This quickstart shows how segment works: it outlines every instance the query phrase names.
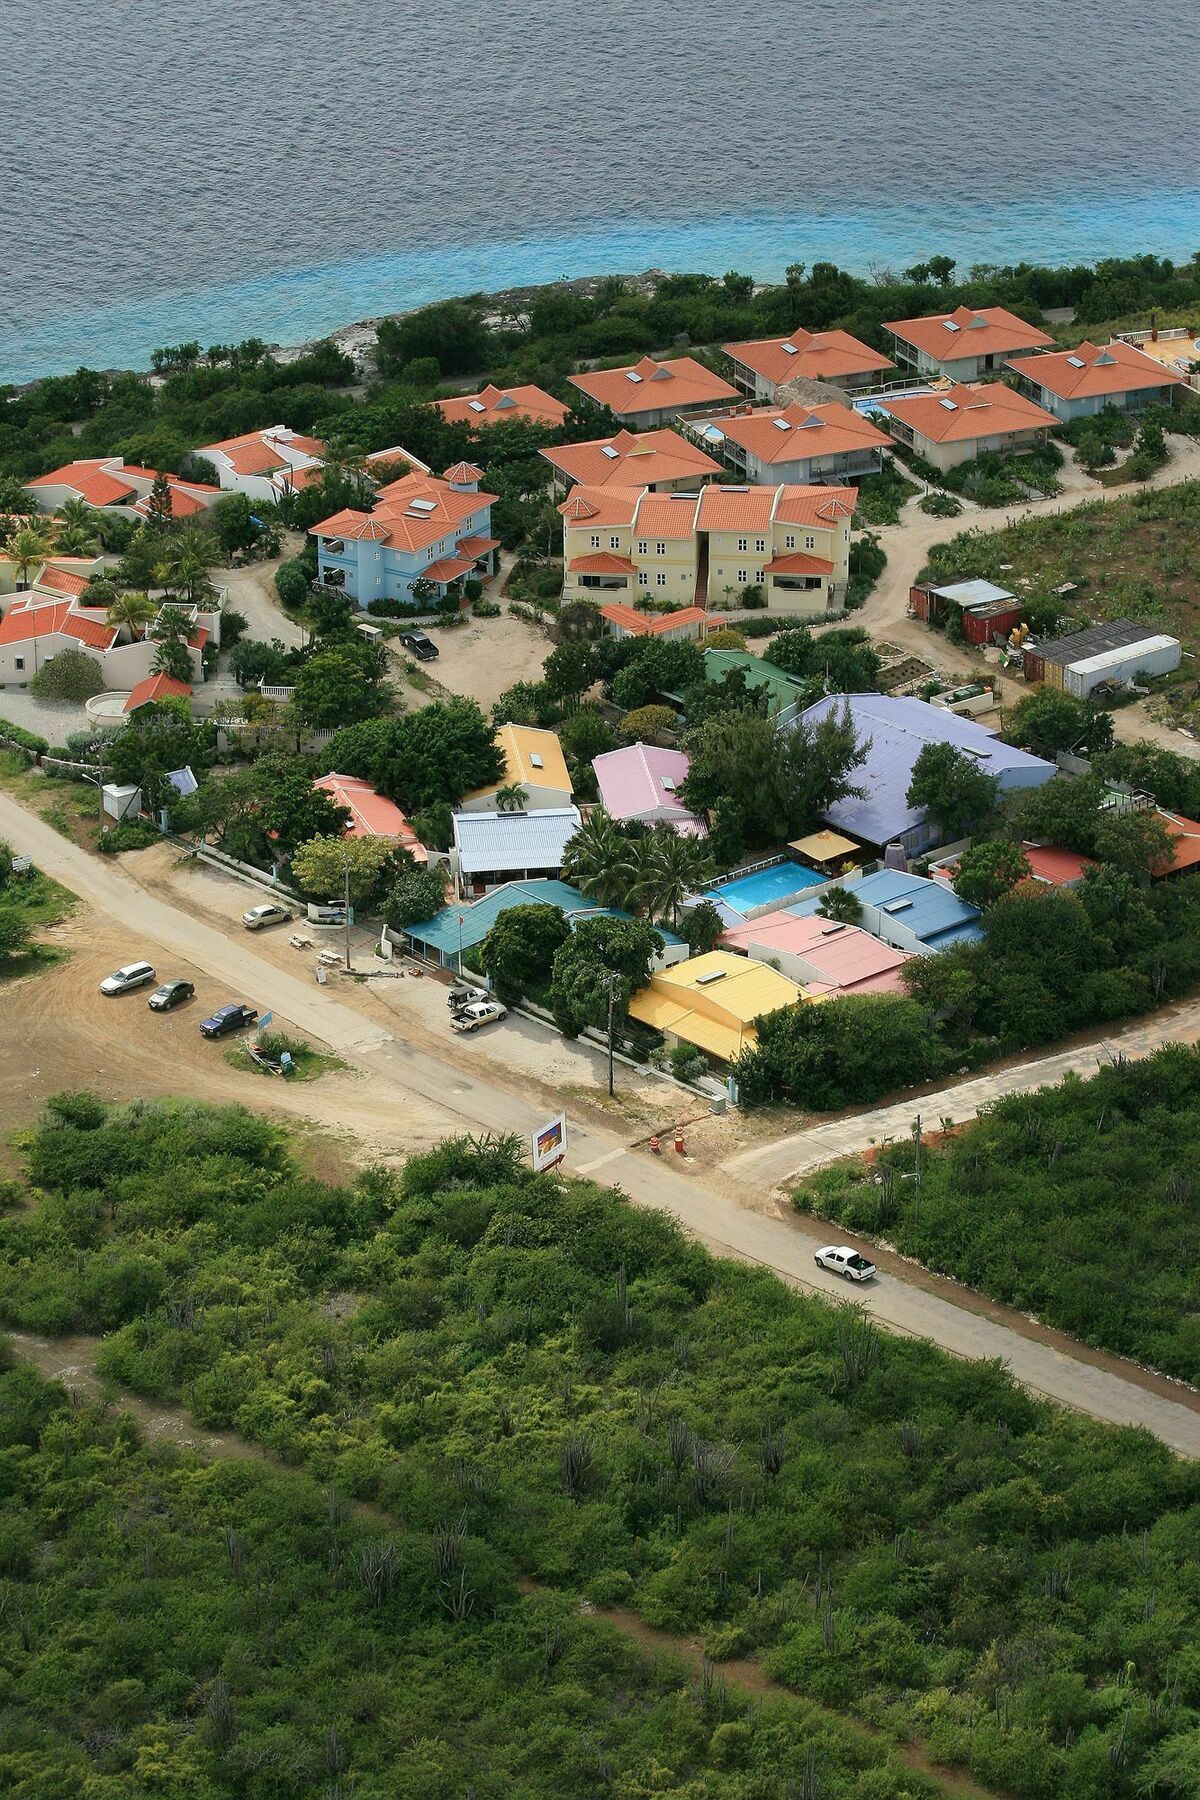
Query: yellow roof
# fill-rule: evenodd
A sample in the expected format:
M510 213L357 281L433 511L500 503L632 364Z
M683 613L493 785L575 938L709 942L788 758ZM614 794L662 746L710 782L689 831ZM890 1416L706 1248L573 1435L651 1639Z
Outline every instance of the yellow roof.
M647 988L632 996L628 1009L630 1016L651 1027L666 1031L724 1060L732 1060L743 1049L756 1044L756 1031L749 1025L738 1027L715 1020L679 1004L674 998Z
M720 949L656 972L649 986L632 996L629 1013L644 1023L669 1032L727 1060L757 1040L752 1021L760 1015L804 1001L804 989L766 964Z
M822 830L790 843L788 847L816 862L823 862L860 851L858 843L830 830Z
M463 798L469 800L497 792L500 787L515 785L546 788L561 792L569 798L572 792L572 785L559 739L553 731L506 723L497 733L497 742L505 761L505 774L502 780L471 791Z

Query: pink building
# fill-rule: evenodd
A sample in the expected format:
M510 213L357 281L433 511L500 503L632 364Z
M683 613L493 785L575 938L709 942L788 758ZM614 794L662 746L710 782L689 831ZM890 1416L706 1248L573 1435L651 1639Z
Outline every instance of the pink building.
M678 790L688 773L689 759L683 752L640 743L600 755L593 760L601 803L612 818L621 821L636 820L645 824L670 823L680 835L707 836L707 826L678 799Z
M834 998L846 994L905 993L901 972L908 955L883 943L860 927L829 920L817 915L801 917L783 909L729 928L722 936L721 943L758 961L776 963L782 973L805 988L809 998Z

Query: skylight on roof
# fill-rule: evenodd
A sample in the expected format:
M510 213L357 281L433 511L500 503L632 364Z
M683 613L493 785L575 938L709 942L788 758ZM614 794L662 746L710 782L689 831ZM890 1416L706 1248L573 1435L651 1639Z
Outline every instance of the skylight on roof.
M893 915L912 908L914 902L910 899L897 899L882 906L881 910L888 914Z
M602 455L611 460L615 460L619 458L619 452L610 445L602 446Z
M724 968L708 971L696 978L696 986L708 985L725 978L727 972Z
M724 493L737 494L750 492L748 485L722 485L719 491Z
M437 503L431 500L416 498L410 502L409 511L425 514L429 514L437 511Z
M773 422L776 429L786 432L791 429L791 422L781 418L777 418Z
M468 401L469 409L477 413L482 413L487 410L485 404L477 399L472 399Z
M827 421L817 416L810 416L802 421L798 429L806 429L819 428L825 426Z
M1079 369L1086 367L1084 360L1074 355L1069 355L1066 360L1069 366Z
M514 408L517 404L511 395L504 394L500 398L496 404L497 410Z
M820 934L823 937L831 936L846 929L846 922L835 922L822 927Z
M1115 364L1116 360L1108 351L1104 351L1096 358L1096 366L1106 366Z
M975 329L986 328L987 321L979 315L975 315L971 320L967 329Z
M798 354L798 347L789 342L785 342L780 345L783 352L793 356Z
M985 760L990 758L992 754L992 750L972 745L968 745L964 746L966 753L980 760Z
M671 793L675 793L676 785L674 779L670 777L665 776L661 778L660 785L663 791Z
M641 384L643 378L636 370L628 370L625 374L626 380L634 384Z
M953 411L958 410L958 403L951 399L947 398L940 398L939 405L946 410Z
M531 753L529 757L530 765L535 768L540 769L544 767L544 760L540 753Z
M673 378L672 371L660 365L650 379L654 380L669 379Z
M957 333L960 329L959 325L950 319L945 319L943 323L944 328L953 333Z

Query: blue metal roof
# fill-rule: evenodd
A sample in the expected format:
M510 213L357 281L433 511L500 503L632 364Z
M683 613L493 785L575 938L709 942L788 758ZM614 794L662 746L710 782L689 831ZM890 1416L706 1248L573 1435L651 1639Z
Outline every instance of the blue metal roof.
M892 917L931 949L945 949L953 942L978 940L983 934L978 922L979 911L961 899L944 883L898 871L883 869L845 885L865 905L877 907L885 912L899 903L900 909ZM785 910L797 916L808 917L818 912L818 898L793 903Z
M854 784L865 790L863 798L847 797L834 803L823 816L833 826L872 845L883 845L924 823L925 809L909 807L906 796L918 755L928 743L947 743L976 757L982 770L998 778L1003 791L1040 785L1056 774L1054 765L1006 743L975 721L915 699L874 694L854 694L846 697L830 695L804 711L800 718L811 724L848 706L857 740L869 744L864 762L851 773Z
M567 883L550 879L506 882L474 902L445 907L431 919L406 928L408 936L435 952L456 955L460 946L460 921L461 917L461 948L465 952L481 942L497 918L514 906L548 904L557 907L573 926L578 917L608 915L624 919L633 916L619 909L603 907ZM683 942L679 936L661 926L655 926L668 945Z
M455 841L464 875L504 870L519 874L530 869L560 867L566 843L580 829L581 815L574 806L521 812L482 811L453 814Z

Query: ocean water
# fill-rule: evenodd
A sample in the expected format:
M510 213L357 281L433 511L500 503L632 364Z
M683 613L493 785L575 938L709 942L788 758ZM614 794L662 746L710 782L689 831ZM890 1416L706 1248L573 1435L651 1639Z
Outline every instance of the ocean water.
M1149 248L1182 259L1200 248L1199 12L1191 5L1152 15L1113 0L861 0L812 9L773 0L698 0L658 12L627 0L447 0L419 9L363 0L44 0L25 0L9 30L8 126L0 145L0 381L92 365L144 364L152 346L197 337L205 344L254 334L288 344L364 317L451 294L613 270L735 267L766 279L793 261L831 260L862 273L945 252L970 263L1087 260Z

